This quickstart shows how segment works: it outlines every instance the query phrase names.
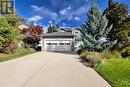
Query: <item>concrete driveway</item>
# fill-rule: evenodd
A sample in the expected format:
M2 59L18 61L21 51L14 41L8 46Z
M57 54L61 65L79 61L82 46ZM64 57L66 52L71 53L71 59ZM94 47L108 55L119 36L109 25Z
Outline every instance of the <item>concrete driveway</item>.
M63 53L54 53L44 52L41 52L37 53L20 58L4 62L0 63L0 87L111 87L107 82L92 69L84 66L80 61L78 58L79 58L79 56L75 54Z

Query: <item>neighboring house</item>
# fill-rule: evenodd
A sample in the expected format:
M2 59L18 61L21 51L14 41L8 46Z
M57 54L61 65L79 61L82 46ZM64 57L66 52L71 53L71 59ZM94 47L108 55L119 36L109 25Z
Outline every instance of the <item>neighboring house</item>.
M41 47L42 45L42 50L45 51L63 51L61 52L66 51L78 51L76 50L80 49L81 39L80 33L81 34L79 30L75 29L69 30L71 29L67 30L69 29L64 29L64 30L56 32L46 34L42 36Z
M17 27L21 30L22 30L26 28L28 28L28 26L26 25L21 25Z

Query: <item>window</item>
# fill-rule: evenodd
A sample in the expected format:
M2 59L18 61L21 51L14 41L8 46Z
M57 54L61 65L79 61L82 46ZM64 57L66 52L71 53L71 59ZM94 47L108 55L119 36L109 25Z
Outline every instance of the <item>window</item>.
M75 34L78 34L80 32L75 32Z
M64 43L59 43L59 45L64 45Z
M46 45L51 45L51 43L46 43Z
M65 45L70 45L70 43L65 43Z
M52 45L57 45L57 43L52 43Z

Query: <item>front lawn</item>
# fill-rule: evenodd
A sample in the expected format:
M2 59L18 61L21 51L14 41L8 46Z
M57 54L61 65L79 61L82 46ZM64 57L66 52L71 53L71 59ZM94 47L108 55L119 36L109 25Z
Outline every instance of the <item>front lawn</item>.
M107 63L102 64L98 67L96 69L97 72L105 79L114 87L130 87L130 60L128 59L124 59L118 58L120 59L110 59L105 62Z
M36 52L32 49L21 49L21 50L13 54L7 55L3 56L5 57L1 56L3 57L0 56L0 62L6 61L9 60L18 58L29 54L35 53Z

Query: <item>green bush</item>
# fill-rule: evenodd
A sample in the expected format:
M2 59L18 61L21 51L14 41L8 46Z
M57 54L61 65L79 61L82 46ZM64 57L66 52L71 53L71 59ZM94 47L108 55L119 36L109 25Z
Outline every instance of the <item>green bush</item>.
M22 46L22 48L26 49L30 49L31 47L32 46L26 43L23 43Z
M85 51L87 52L83 52L80 56L83 61L84 62L88 63L88 66L96 68L94 67L96 67L101 63L105 61L105 58L103 54L102 53L94 52L89 52Z
M97 72L105 79L113 86L111 87L130 87L130 60L128 59L119 58L115 59L116 58L112 59L114 58L108 60L104 63L99 65L96 69Z
M6 19L7 18L1 17L0 22L0 52L10 54L8 53L12 53L15 51L13 50L17 48L16 45L17 47L16 43L14 46L13 44L14 42L20 40L20 33L17 28L9 25Z
M125 48L124 48L122 52L122 56L126 58L126 57L130 56L130 46L129 46Z
M19 50L19 42L17 41L13 41L9 46L2 50L4 52L2 53L9 54L13 54Z
M121 53L118 52L114 53L113 53L106 51L107 52L103 52L103 56L104 55L106 59L117 58L122 58Z
M1 62L13 59L24 56L30 54L37 52L33 49L31 48L27 48L29 49L22 49L17 51L16 53L12 54L9 55L4 57L0 58L0 62Z

